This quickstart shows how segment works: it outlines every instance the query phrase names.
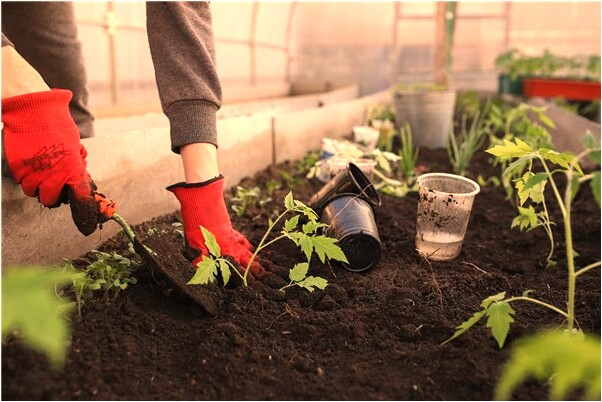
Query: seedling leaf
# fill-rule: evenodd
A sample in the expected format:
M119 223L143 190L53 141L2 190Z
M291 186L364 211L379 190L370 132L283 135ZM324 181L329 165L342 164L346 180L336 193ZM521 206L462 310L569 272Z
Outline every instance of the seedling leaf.
M285 197L284 201L284 205L287 210L291 210L294 209L294 205L295 207L292 191L290 191Z
M58 312L62 314L71 313L74 303L65 303L55 295L55 286L60 287L70 282L76 277L72 274L55 270L51 270L36 266L11 267L3 273L2 282L2 338L18 329L22 335L23 341L30 347L46 354L53 365L62 365L65 361L67 349L67 342L70 336L70 324Z
M309 267L309 263L303 262L305 263L298 263L291 269L289 273L289 277L291 281L296 282L302 281L306 277Z
M302 228L303 233L308 234L314 234L317 230L318 228L327 226L326 224L315 221L310 221L303 225Z
M215 257L220 257L221 255L221 250L214 235L208 230L202 226L200 226L205 242L205 246L206 246L209 252L209 253Z
M225 287L229 281L231 276L231 272L229 264L223 259L219 259L218 261L223 280L223 284Z
M529 378L533 377L538 380L550 382L549 400L564 400L571 389L577 390L582 389L584 393L581 399L588 400L600 400L600 386L601 382L600 373L600 341L589 337L573 336L555 331L549 331L519 340L512 350L510 359L504 367L495 390L494 398L498 400L510 400L514 389Z
M515 313L510 304L504 301L498 301L491 304L487 309L487 314L488 318L487 323L487 327L491 328L492 333L500 348L502 348L508 333L510 325L514 321L512 317Z
M313 292L316 288L323 290L329 285L326 279L319 277L309 276L302 280L303 281L296 282L297 285L308 290L309 292Z
M336 243L337 239L332 238L323 236L316 236L311 238L313 242L313 246L321 262L325 262L325 258L341 261L347 263L348 261L345 255L341 249Z
M575 157L573 154L567 153L561 153L557 151L548 149L540 149L539 152L543 158L564 168L568 170L570 163L574 161ZM580 167L577 164L575 169L581 173Z
M501 159L518 158L531 154L534 150L530 145L523 141L518 138L515 138L515 143L505 139L503 141L505 145L497 145L485 151Z
M217 270L216 261L210 257L204 255L203 258L197 265L197 269L194 275L187 284L204 284L213 283L217 274Z
M286 219L284 226L284 231L289 232L293 230L297 227L299 219L299 215L297 215L287 220Z
M531 229L537 227L538 223L537 215L532 205L526 208L518 206L519 215L514 218L511 225L511 228L518 226L520 230Z
M485 299L481 302L481 306L483 309L487 309L491 303L500 301L504 299L505 297L505 293L507 292L501 292L497 294L489 297Z
M474 313L469 319L462 323L457 326L454 334L449 338L443 342L443 344L447 343L456 338L465 332L473 326L486 314L486 310L482 310Z

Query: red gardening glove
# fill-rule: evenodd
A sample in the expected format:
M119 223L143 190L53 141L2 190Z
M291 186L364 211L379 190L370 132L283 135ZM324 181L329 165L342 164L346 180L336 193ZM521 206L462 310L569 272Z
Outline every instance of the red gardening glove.
M222 255L232 257L242 269L246 268L252 256L252 246L244 235L233 228L224 199L223 188L224 184L223 175L219 177L202 183L178 183L166 188L177 197L181 205L181 214L186 242L187 256L196 267L204 255L208 255L208 251L205 245L200 226L204 227L214 235L220 248ZM253 261L249 272L255 276L261 276L264 272L258 261Z
M2 119L4 126L4 147L8 164L15 179L21 186L26 196L37 197L40 203L47 207L58 207L61 203L70 202L72 217L81 234L89 235L106 219L99 211L94 195L96 187L86 169L86 150L80 142L78 130L69 112L68 104L72 96L71 91L57 89L49 91L33 93L2 99Z

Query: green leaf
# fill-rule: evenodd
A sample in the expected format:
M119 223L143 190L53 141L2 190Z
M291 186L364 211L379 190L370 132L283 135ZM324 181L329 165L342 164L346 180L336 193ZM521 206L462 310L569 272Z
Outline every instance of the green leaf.
M287 220L286 219L284 226L284 231L289 232L295 229L296 229L297 226L299 221L299 216L297 215Z
M562 167L565 169L568 169L570 164L575 160L575 156L570 153L561 153L557 151L548 149L540 149L539 152L541 156L545 159ZM577 170L581 171L577 164L576 166Z
M502 348L510 328L510 324L514 321L512 317L515 313L510 304L504 301L498 301L492 303L487 309L486 313L488 317L487 323L487 327L491 328L492 333L500 348Z
M500 292L500 293L488 297L481 302L481 307L486 310L489 306L491 303L500 301L504 299L505 297L505 293L507 292Z
M230 267L228 263L225 259L220 258L217 262L218 262L220 270L222 275L223 281L223 283L224 287L229 282L231 275L231 271Z
M61 287L71 282L75 276L71 273L35 266L13 266L3 268L2 285L2 335L3 337L18 329L22 335L22 340L30 347L46 354L53 365L58 366L65 362L71 330L69 323L62 315L57 315L57 311L63 314L72 312L73 304L64 302L55 295L55 287Z
M551 128L556 128L556 125L553 120L549 118L547 114L545 114L543 110L537 109L536 108L535 113L541 122L547 126Z
M447 343L456 338L465 332L473 326L486 314L486 310L482 310L474 313L469 319L457 326L454 334L449 338L443 342L443 344Z
M308 262L310 261L314 246L312 239L313 238L303 233L299 233L299 241L298 246L299 246L306 257Z
M593 177L590 182L590 185L594 198L600 208L601 202L601 172L597 171L593 173Z
M208 230L204 227L200 226L201 231L203 235L205 241L205 245L207 248L210 254L217 258L221 256L221 250L214 235Z
M515 185L519 197L520 205L522 205L529 199L536 203L540 203L544 201L544 196L545 186L547 183L548 175L545 173L540 173L534 174L530 172L526 172L522 178L516 180Z
M337 239L324 236L316 236L311 238L315 251L318 255L321 262L325 262L325 258L328 258L330 260L336 260L341 261L347 263L348 261L345 255L340 247L336 244Z
M502 159L519 158L530 154L534 152L530 145L516 137L515 139L515 143L505 139L503 141L505 145L497 145L485 151L493 155Z
M508 176L514 173L518 176L527 166L527 162L535 158L535 154L529 154L519 158L513 162L506 168L502 174L504 176Z
M284 205L287 210L291 210L294 209L294 205L295 207L292 191L290 191L285 197L284 201Z
M299 282L296 282L297 285L308 290L308 291L312 292L317 288L323 290L328 286L328 283L326 279L320 277L308 276L303 280Z
M298 282L303 280L306 276L309 269L309 263L305 262L303 263L298 263L290 270L289 275L290 280L294 282Z
M303 225L302 228L303 233L310 235L316 233L316 232L318 228L327 226L326 224L318 222L319 221L310 221Z
M514 218L512 222L511 228L518 226L520 230L532 229L538 226L538 221L537 214L532 206L527 207L529 208L519 207L518 208L519 215Z
M511 351L510 360L504 365L495 390L494 396L496 400L508 400L512 398L512 393L518 386L532 377L540 381L550 382L549 400L565 400L571 390L577 391L583 390L582 400L600 400L601 393L600 362L601 349L599 338L574 336L556 331L549 331L520 339Z
M214 282L217 274L217 263L212 257L204 256L202 260L197 264L197 269L194 275L187 284L191 285L196 284L206 284Z

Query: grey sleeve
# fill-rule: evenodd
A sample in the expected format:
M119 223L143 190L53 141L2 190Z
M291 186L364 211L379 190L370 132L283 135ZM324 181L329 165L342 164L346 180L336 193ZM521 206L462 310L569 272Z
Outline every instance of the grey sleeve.
M221 105L222 94L215 64L215 53L211 14L208 2L160 2L146 1L148 38L161 102L163 111L170 121L171 145L174 152L178 153L181 146L192 143L205 142L217 145L216 114Z
M14 47L13 43L2 33L1 36L1 45L2 47L6 46L10 46Z

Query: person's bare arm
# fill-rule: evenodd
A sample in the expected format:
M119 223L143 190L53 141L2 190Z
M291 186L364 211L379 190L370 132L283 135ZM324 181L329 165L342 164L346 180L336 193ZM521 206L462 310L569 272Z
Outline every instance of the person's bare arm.
M2 87L1 98L3 99L25 94L45 91L49 91L50 89L38 72L24 59L19 54L12 46L2 46Z

